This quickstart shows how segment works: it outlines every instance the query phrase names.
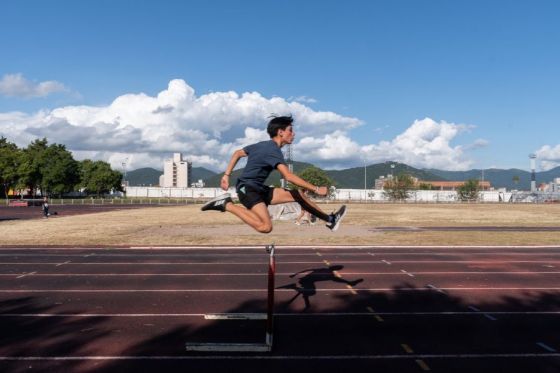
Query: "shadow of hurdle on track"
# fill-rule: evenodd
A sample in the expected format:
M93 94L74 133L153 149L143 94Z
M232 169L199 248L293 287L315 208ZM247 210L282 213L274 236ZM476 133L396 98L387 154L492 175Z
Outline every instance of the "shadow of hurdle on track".
M372 369L388 370L397 368L402 372L419 372L418 367L401 346L405 344L412 346L417 354L454 356L458 354L493 354L522 352L545 353L536 346L537 341L551 343L556 340L560 326L560 314L525 317L499 313L504 312L560 311L560 297L558 292L540 292L525 293L518 296L501 296L495 299L476 303L432 289L419 288L405 282L393 287L390 292L360 291L356 294L344 293L329 294L335 301L332 306L324 306L312 313L294 307L289 295L278 301L276 306L275 343L272 353L258 357L241 353L215 354L184 351L184 341L220 337L237 341L241 338L251 339L262 334L262 330L252 330L249 324L212 321L191 325L186 321L185 326L151 337L121 353L127 356L173 355L194 358L174 361L111 361L97 367L95 371L151 371L167 368L197 371L216 371L221 368L230 371L251 371L258 368L270 372L303 371L344 371ZM558 371L560 363L557 359L514 359L473 359L461 360L426 358L433 371L460 372L484 371L533 372ZM264 308L262 298L245 301L225 312L234 314ZM336 356L380 356L380 359L337 359ZM402 356L402 359L384 360L382 356ZM320 356L329 357L324 359L306 359ZM369 306L376 314L366 311ZM484 316L493 316L494 320Z
M321 267L305 269L289 276L291 279L301 274L305 274L304 276L299 278L296 283L293 283L277 287L276 289L292 289L297 293L286 303L289 305L295 301L300 296L303 298L306 311L311 307L310 297L317 295L317 282L331 282L340 283L352 287L364 281L360 279L350 281L342 277L338 272L342 270L345 266L341 265L334 265L326 267Z

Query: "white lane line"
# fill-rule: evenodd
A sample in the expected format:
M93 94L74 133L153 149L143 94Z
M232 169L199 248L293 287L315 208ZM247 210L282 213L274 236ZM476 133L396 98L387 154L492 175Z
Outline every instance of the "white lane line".
M382 260L382 262L388 265L392 265L390 264L392 263L386 260Z
M8 277L18 275L27 275L34 274L34 277L69 277L73 276L80 277L85 277L92 276L96 277L127 276L148 276L152 277L163 276L267 276L267 273L225 273L221 272L217 273L37 273L23 273L19 274L9 273L0 273L0 276L4 276ZM560 274L560 272L415 272L416 275L467 274L495 274L504 275L508 274L523 275L552 274ZM415 275L405 270L398 272L356 272L338 271L345 276L369 276L398 276L405 274L411 277L415 277ZM280 273L275 274L279 276L290 276L293 272ZM324 264L331 265L326 263Z
M369 312L325 313L306 313L302 314L294 313L274 313L274 317L342 317L346 316L351 317L379 315L384 316L409 316L413 317L422 316L480 316L476 313L464 311L445 311L439 312L435 311L413 312L376 312L370 307L366 307ZM172 313L166 314L144 313L135 313L131 314L121 313L58 313L54 314L50 313L39 313L35 314L31 313L23 313L21 314L13 313L0 314L0 318L5 317L163 317L203 317L209 313ZM488 312L489 314L498 315L521 316L547 316L545 315L555 316L560 315L560 311L499 311L495 312ZM234 317L237 313L228 313ZM221 314L226 315L226 313Z
M129 266L134 265L261 265L265 262L72 262L67 265L125 265ZM403 261L395 260L388 263L384 261L349 261L343 260L344 264L424 264L446 264L450 263L461 264L501 264L514 263L518 264L523 263L547 263L551 261L505 261L501 260L489 261L424 261ZM0 262L0 265L54 265L59 264L58 262ZM320 261L282 261L277 260L277 263L282 264L314 264L323 263ZM476 274L481 272L472 272ZM442 272L434 272L438 273Z
M437 287L432 284L428 284L427 287L432 290L437 290L435 291L439 292L443 294L447 294L446 293L444 290Z
M139 265L262 265L267 262L262 261L260 262L139 262L88 262L77 263L75 262L67 264L70 265L118 265L124 265L128 266ZM51 263L43 262L4 262L0 264L1 265L55 265L59 263L49 262ZM280 264L322 264L322 261L285 262L276 262ZM368 262L357 262L356 263L366 263ZM349 263L345 261L344 263Z
M495 321L498 320L489 313L483 312L479 309L477 307L470 305L468 308L477 313L479 313L483 315L485 317L492 321Z
M16 277L18 279L28 276L36 274L36 272L30 272L28 273L24 273Z
M405 270L401 270L401 272L409 276L410 277L416 277L411 273L409 273L409 272Z
M47 293L51 292L72 293L89 293L104 292L108 293L147 292L266 292L266 289L87 289L30 289L26 290L18 289L2 289L0 293ZM425 288L356 288L355 291L360 292L423 292L436 290L436 291L444 293L447 291L501 291L505 290L516 291L524 291L533 290L560 291L560 287L491 287L452 287L442 288L430 287L429 285ZM330 292L349 291L346 289L330 288L325 289L301 289L304 290L312 290L318 292ZM293 293L293 289L276 289L275 292L288 292Z
M560 353L490 353L486 354L482 353L476 354L405 354L383 355L318 355L314 356L304 355L214 355L201 356L199 355L155 356L125 356L121 355L115 356L0 356L0 361L74 361L97 360L217 360L321 360L401 360L424 359L468 359L523 358L556 358L560 357Z
M36 253L24 253L0 254L0 257L89 257L93 256L100 257L177 257L198 256L202 257L209 256L266 256L264 249L262 254L248 253L224 253L206 252L177 254L153 253L148 254L132 253L110 253L90 254L86 255L80 254L58 254ZM538 256L560 256L560 252L556 251L554 252L539 253L523 252L482 252L470 253L452 252L444 253L422 252L397 252L377 253L377 255L398 256L426 256L447 257L464 256L468 255L469 257L476 256L529 256L533 257ZM315 256L315 253L283 253L281 252L277 254L278 257L299 256ZM359 256L365 256L365 253L348 253L339 252L335 255L346 257Z
M62 266L62 265L71 263L71 261L65 261L67 262L57 264L56 267Z
M451 249L517 249L521 250L528 249L560 249L560 245L276 245L277 248L293 250L298 249L350 249L354 248L359 249L369 249L373 250L386 249L440 249L444 250ZM196 246L117 246L95 247L85 246L81 247L77 246L71 247L52 247L30 246L22 249L25 250L53 250L76 251L101 250L147 250L158 249L181 250L197 250L201 249L208 250L263 250L264 245L244 246L208 246L200 245ZM20 247L1 246L0 251L17 250L22 250Z
M542 342L537 342L536 344L545 350L549 352L557 352L556 349L553 348L549 346Z

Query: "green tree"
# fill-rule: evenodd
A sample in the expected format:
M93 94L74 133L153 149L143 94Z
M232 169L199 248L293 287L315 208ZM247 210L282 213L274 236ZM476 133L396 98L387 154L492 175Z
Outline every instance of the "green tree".
M390 199L395 201L398 200L403 200L407 199L410 195L410 190L414 188L415 181L411 175L404 173L400 173L400 174L385 182L384 187L384 194Z
M515 174L512 178L513 183L517 186L518 182L519 184L520 178L520 177L516 175Z
M108 162L100 161L85 160L80 163L80 170L81 180L80 185L87 194L94 194L99 197L104 194L108 193L112 190L117 190L122 191L122 172L112 170Z
M44 153L48 146L48 142L46 138L41 139L37 139L22 150L18 167L18 179L16 187L19 189L29 189L32 195L36 195L36 191L40 186L42 175L42 171L44 159Z
M64 193L74 190L80 181L79 167L78 163L64 145L56 144L52 144L44 151L41 166L41 180L40 185L43 196L52 194L60 196Z
M16 187L18 176L18 166L20 159L20 150L15 144L8 142L6 138L0 136L0 184L7 201L9 190Z
M457 189L458 197L461 201L475 201L479 199L479 195L480 187L479 183L477 179L469 179Z
M428 183L421 183L418 185L418 189L421 190L432 190L434 189L432 184Z
M334 182L328 175L325 171L321 169L314 166L310 166L301 171L298 176L310 183L317 186L325 186L329 189L329 193L333 193L333 188L328 187L333 186Z

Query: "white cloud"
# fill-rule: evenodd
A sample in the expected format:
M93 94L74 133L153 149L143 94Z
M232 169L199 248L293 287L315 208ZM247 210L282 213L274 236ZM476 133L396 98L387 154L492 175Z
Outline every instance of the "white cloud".
M47 137L49 141L64 144L78 156L109 160L114 167L120 167L122 160L128 157L130 168L151 166L161 168L162 160L174 152L181 152L201 166L217 169L223 168L234 150L254 142L267 139L266 128L267 117L272 113L282 114L293 114L296 119L296 129L301 134L324 134L339 130L347 130L359 126L363 123L358 119L339 115L335 113L314 111L304 105L277 97L268 99L256 92L237 93L232 91L212 93L196 97L194 89L181 79L171 80L167 88L154 97L142 93L120 95L108 106L96 107L83 105L60 107L50 111L42 111L32 114L18 112L0 113L0 133L21 146L25 146L36 138Z
M467 149L469 150L474 149L478 149L486 147L489 145L489 141L485 139L476 139L473 143L465 146L464 148L465 150Z
M316 103L319 101L311 97L305 96L295 96L297 97L292 96L288 98L288 101L294 101L306 104L311 104Z
M46 81L37 83L29 81L20 73L16 74L5 74L0 81L0 94L6 96L11 97L30 98L47 96L52 93L68 91L68 89L62 83L55 81Z
M0 113L0 133L23 148L36 138L47 137L51 143L61 143L74 152L77 159L102 159L110 162L114 168L121 169L126 158L128 170L144 167L162 168L163 160L175 152L181 152L194 162L194 166L220 170L226 166L233 151L255 142L268 139L265 126L270 114L292 114L295 119L296 141L294 145L294 159L313 163L328 169L356 166L362 164L364 158L369 163L388 161L398 161L417 167L431 167L452 170L467 170L472 163L465 154L468 147L450 145L462 132L469 130L471 126L435 121L428 118L416 121L402 133L391 140L362 146L351 138L351 130L363 124L359 119L324 111L315 111L305 105L278 97L266 98L257 92L215 92L200 96L183 80L177 79L170 82L167 88L154 97L142 93L121 95L107 106L67 106L30 114L18 112ZM473 145L482 146L484 141L478 141Z
M390 141L382 141L377 144L365 147L365 153L376 159L383 158L400 162L416 167L445 169L446 170L466 170L470 168L473 162L466 157L462 145L452 146L451 142L462 132L469 130L474 127L461 124L448 123L444 121L437 122L429 118L421 120L416 120L407 130Z
M540 166L542 170L546 171L556 167L560 166L560 144L553 147L549 145L545 145L538 149L535 153Z
M345 131L337 131L321 137L311 137L302 139L298 144L296 154L305 154L306 160L323 164L328 168L337 167L348 167L362 164L364 159L368 164L387 161L396 161L420 168L438 168L448 170L465 170L471 168L472 162L466 155L462 146L452 146L451 142L462 132L469 130L473 126L443 122L438 123L428 117L422 120L416 120L406 131L389 141L380 141L379 143L361 146L350 138Z

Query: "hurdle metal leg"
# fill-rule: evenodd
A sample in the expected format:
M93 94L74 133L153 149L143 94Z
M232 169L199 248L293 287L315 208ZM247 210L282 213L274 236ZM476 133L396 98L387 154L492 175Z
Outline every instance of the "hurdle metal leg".
M268 282L267 314L260 313L220 314L206 314L204 319L217 320L266 320L266 331L264 343L194 343L186 342L186 351L223 352L223 351L232 352L271 352L273 343L274 300L275 280L275 246L272 244L266 246L266 250L269 255Z

